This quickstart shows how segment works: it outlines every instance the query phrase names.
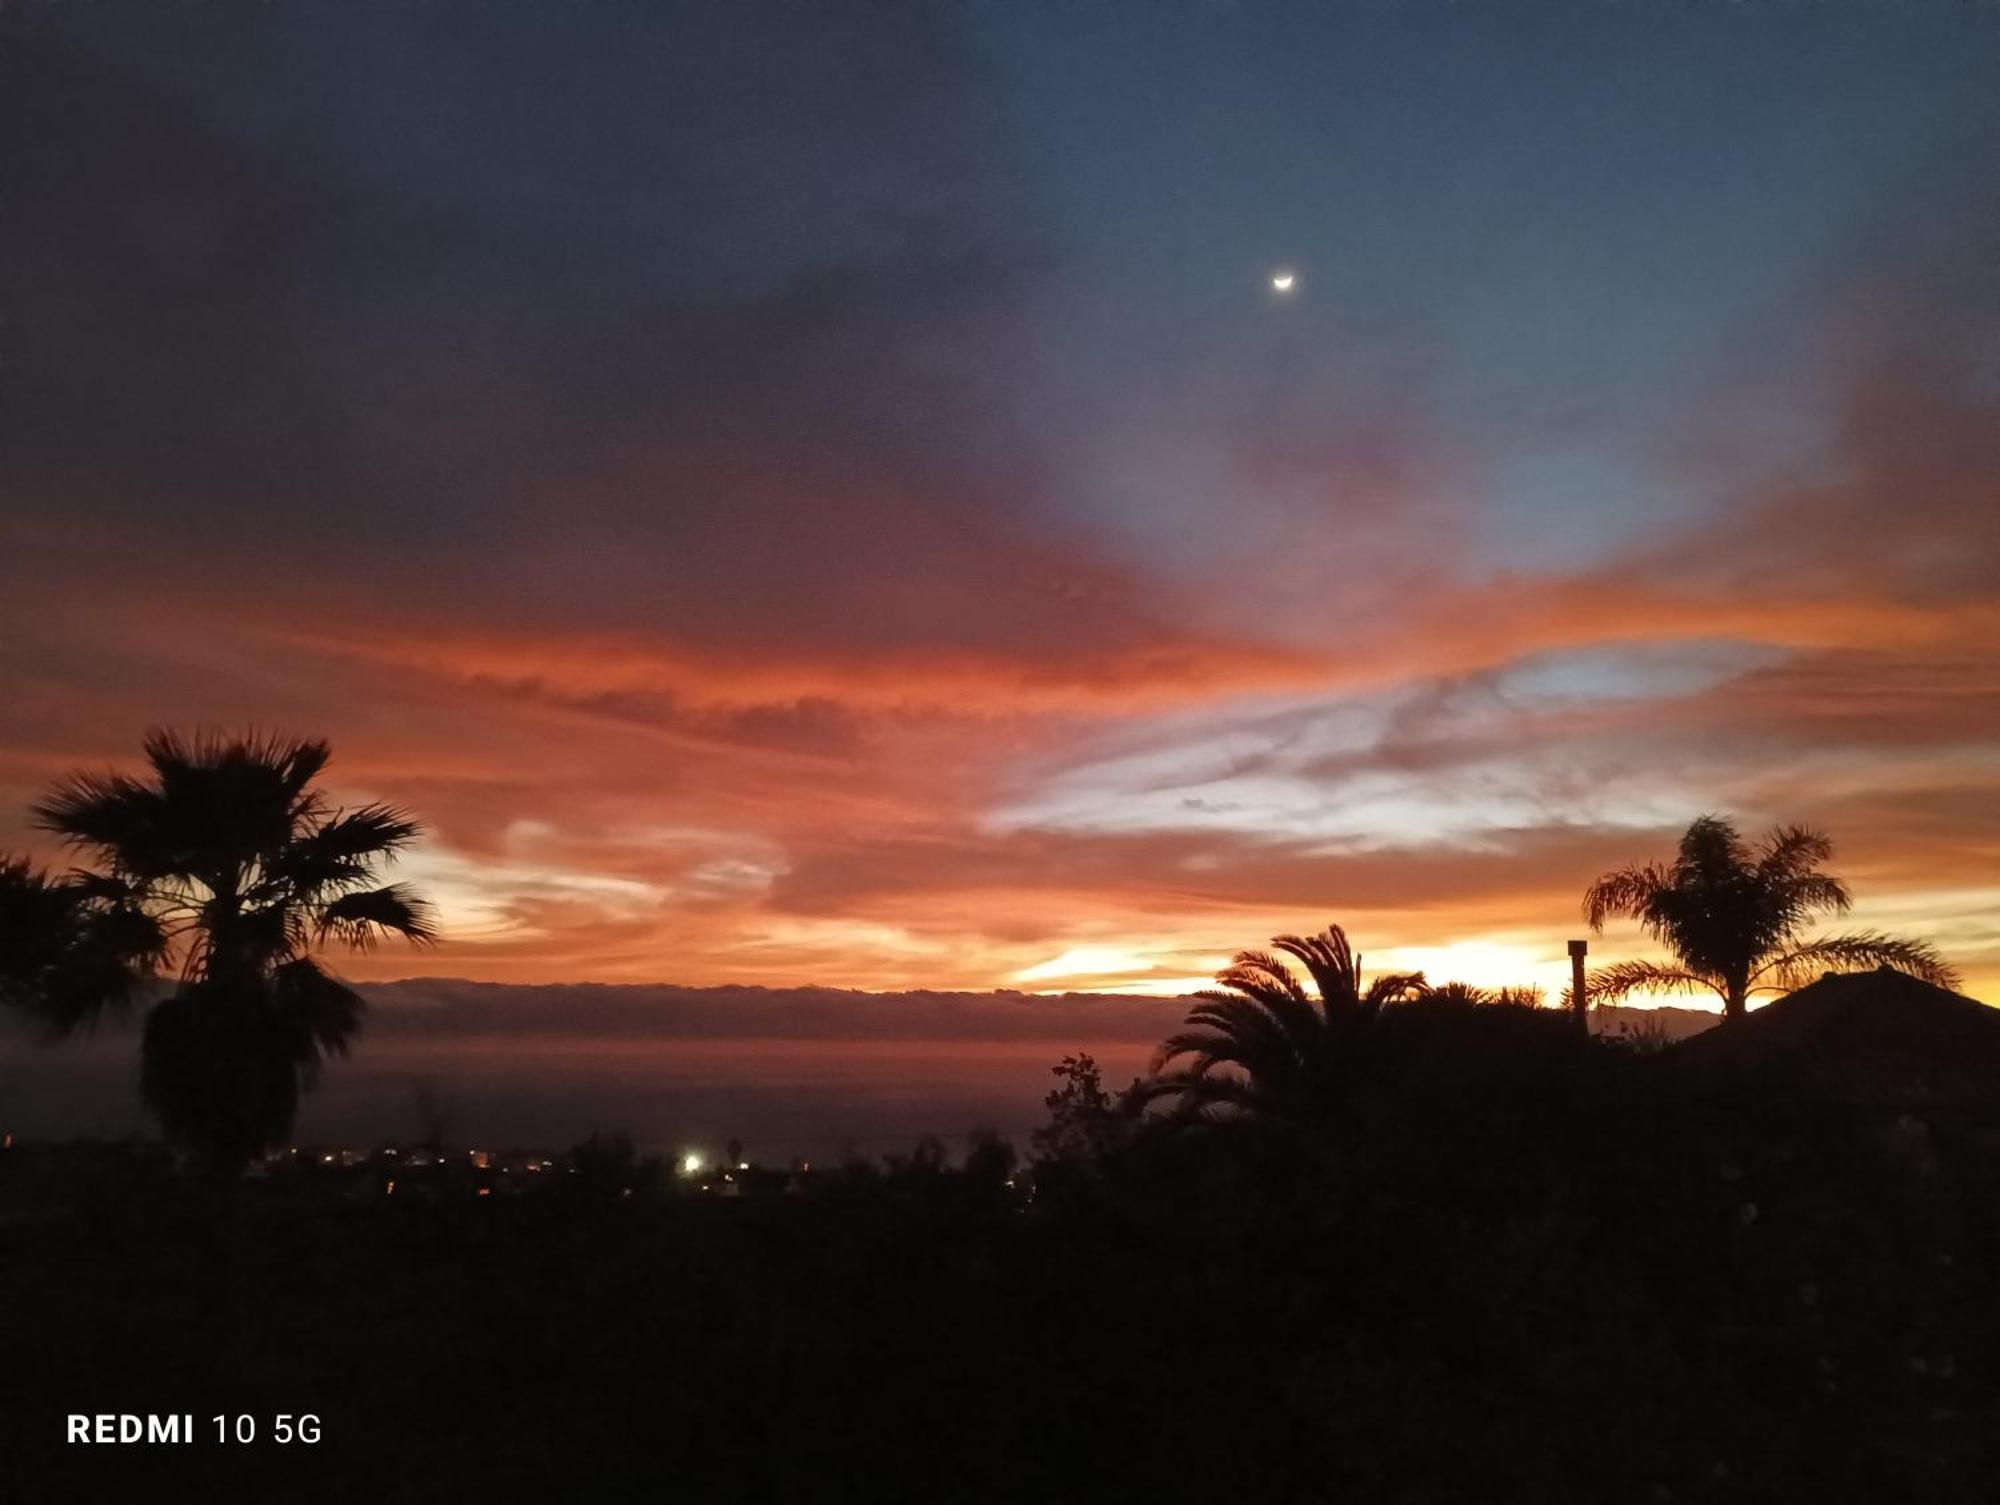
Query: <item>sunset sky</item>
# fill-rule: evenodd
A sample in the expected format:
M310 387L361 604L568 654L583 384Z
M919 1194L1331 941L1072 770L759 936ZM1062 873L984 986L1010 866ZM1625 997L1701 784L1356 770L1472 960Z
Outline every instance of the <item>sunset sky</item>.
M1866 923L1935 939L1977 995L2000 1002L2000 15L1978 5L631 5L29 4L0 12L0 847L52 855L24 808L64 771L132 763L149 725L256 727L332 739L336 795L407 803L432 829L402 873L438 900L447 944L344 961L353 977L1179 992L1245 943L1339 919L1374 965L1559 988L1584 884L1604 868L1660 856L1701 812L1826 828Z

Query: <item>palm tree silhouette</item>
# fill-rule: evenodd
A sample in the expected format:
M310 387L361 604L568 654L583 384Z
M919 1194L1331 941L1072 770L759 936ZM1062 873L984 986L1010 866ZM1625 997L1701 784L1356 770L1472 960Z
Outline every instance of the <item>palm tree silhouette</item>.
M1816 913L1847 913L1853 901L1844 883L1819 869L1832 857L1832 842L1822 833L1798 827L1777 827L1752 849L1728 820L1706 815L1689 825L1673 863L1629 867L1602 875L1586 892L1582 910L1594 932L1614 917L1632 918L1673 953L1674 962L1630 961L1595 970L1585 984L1593 1002L1623 997L1637 990L1680 993L1715 992L1723 1001L1725 1022L1742 1017L1757 993L1791 991L1830 971L1888 966L1944 987L1956 986L1957 975L1928 944L1861 930L1804 941L1802 931Z
M1530 986L1503 986L1494 988L1458 981L1428 987L1422 991L1421 1000L1426 1006L1437 1008L1507 1008L1539 1009L1545 1001L1542 989Z
M300 1096L327 1055L344 1055L359 1026L363 1000L316 962L313 952L332 940L363 951L391 933L423 945L436 939L425 903L401 885L377 883L376 864L393 858L421 832L415 819L385 804L336 809L312 786L331 756L326 741L204 735L191 740L156 730L144 741L151 781L116 775L74 775L32 807L37 822L96 863L58 882L9 864L11 904L66 914L53 950L22 945L0 972L21 977L14 999L58 1036L91 1027L102 1013L130 1001L134 979L178 957L178 987L148 1014L142 1045L141 1092L169 1136L218 1169L234 1170L289 1131Z
M1337 924L1314 936L1275 936L1271 945L1304 965L1318 992L1317 1002L1282 958L1269 952L1241 951L1217 977L1220 988L1195 993L1200 1002L1186 1017L1184 1029L1168 1037L1155 1053L1149 1076L1133 1089L1132 1105L1169 1097L1177 1099L1180 1114L1208 1116L1233 1111L1271 1121L1308 1125L1345 1111L1365 1061L1369 1031L1384 1007L1420 996L1427 990L1421 973L1385 974L1362 987L1360 959Z

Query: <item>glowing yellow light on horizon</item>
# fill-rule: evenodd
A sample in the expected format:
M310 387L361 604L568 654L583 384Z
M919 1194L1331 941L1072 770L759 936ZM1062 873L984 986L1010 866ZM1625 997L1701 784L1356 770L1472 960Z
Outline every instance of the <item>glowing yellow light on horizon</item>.
M701 1170L704 1164L701 1154L694 1152L689 1152L682 1158L681 1165L683 1174L690 1176L697 1175Z
M1048 960L1016 972L1013 981L1030 982L1059 978L1091 976L1119 976L1153 971L1153 963L1132 951L1120 948L1083 946L1071 948Z
M1364 963L1369 977L1385 972L1422 971L1430 983L1463 982L1483 987L1539 986L1545 989L1551 1002L1557 1001L1562 986L1567 984L1567 961L1549 956L1531 946L1489 942L1464 942L1438 947L1401 947L1365 952Z
M1179 998L1215 986L1215 976L1211 973L1179 975L1150 975L1139 981L1114 983L1108 982L1093 983L1087 991L1100 994L1146 998Z

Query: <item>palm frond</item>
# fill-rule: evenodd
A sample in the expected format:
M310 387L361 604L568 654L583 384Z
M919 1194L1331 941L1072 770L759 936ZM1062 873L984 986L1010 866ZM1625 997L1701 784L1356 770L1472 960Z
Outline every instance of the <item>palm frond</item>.
M1421 995L1409 1001L1451 1007L1488 1008L1540 1008L1545 1000L1543 989L1530 986L1508 986L1489 988L1460 981L1454 981L1426 988Z
M1256 1113L1267 1106L1266 1097L1252 1083L1240 1078L1214 1075L1189 1070L1154 1074L1134 1084L1128 1100L1135 1111L1164 1098L1178 1099L1175 1117L1191 1117L1217 1106L1230 1107L1248 1113Z
M1196 996L1201 1000L1182 1020L1185 1027L1203 1026L1249 1038L1268 1039L1279 1045L1289 1045L1293 1038L1282 1020L1274 1016L1259 1002L1237 994L1211 991Z
M1373 1012L1387 1005L1409 1001L1423 996L1430 991L1424 975L1419 972L1382 974L1371 981L1361 1001Z
M30 818L37 827L61 837L68 845L97 851L123 871L157 871L171 855L164 847L164 821L158 792L125 775L78 773L65 778L30 806Z
M1252 1005L1236 1000L1233 1007L1222 1004L1206 1005L1188 1014L1184 1029L1169 1036L1159 1049L1164 1051L1182 1041L1200 1041L1205 1050L1212 1043L1218 1056L1240 1061L1247 1068L1267 1074L1291 1070L1299 1055L1299 1047L1275 1021Z
M409 812L378 802L352 810L339 811L299 840L298 845L323 858L349 860L393 856L421 834L424 826Z
M126 899L124 887L111 879L54 879L23 859L0 860L0 1004L22 1012L52 1039L92 1030L103 1014L123 1012L139 993L165 955L167 940L157 920Z
M1253 999L1289 1033L1299 1035L1310 1032L1318 1022L1318 1014L1311 1004L1303 987L1281 960L1267 953L1245 951L1237 954L1231 965L1217 974L1217 981L1225 988ZM1213 991L1205 990L1196 996L1214 997Z
M1159 1044L1148 1068L1156 1074L1178 1059L1183 1070L1199 1073L1218 1065L1231 1065L1262 1081L1296 1079L1303 1074L1304 1058L1291 1042L1276 1032L1234 1028L1195 1027L1174 1032Z
M375 862L395 859L401 849L422 832L421 824L406 813L379 803L310 822L307 829L261 861L261 880L246 897L256 902L322 902L373 881Z
M1177 1060L1183 1063L1175 1070L1198 1075L1219 1064L1241 1065L1246 1043L1239 1037L1217 1031L1201 1029L1176 1031L1168 1035L1156 1049L1149 1065L1149 1074L1158 1075Z
M1756 868L1767 879L1776 881L1802 876L1813 872L1833 857L1833 843L1824 833L1798 826L1781 826L1774 829L1759 845Z
M146 734L143 745L145 757L163 783L214 772L268 774L289 802L300 800L331 759L330 744L323 739L305 739L253 732L233 736L205 727L189 737L165 728L153 728Z
M1615 918L1642 919L1649 913L1661 893L1672 887L1673 875L1659 863L1620 869L1603 875L1590 885L1583 900L1583 916L1593 932L1601 932L1606 922Z
M1726 992L1718 982L1690 970L1666 964L1647 961L1627 961L1595 969L1586 978L1587 995L1593 1005L1626 997L1635 992L1657 992L1675 994L1698 994L1710 991L1726 997ZM1565 990L1565 1005L1574 1006L1569 990Z
M1343 928L1330 923L1323 931L1308 937L1288 934L1275 937L1271 944L1301 962L1312 977L1323 1003L1337 1007L1358 1002L1360 997L1359 961Z
M346 1055L353 1036L358 1033L365 1004L359 994L327 973L309 958L301 958L277 967L271 977L271 1005L297 1034L296 1065L309 1074L323 1058Z
M1808 872L1771 879L1760 879L1761 891L1768 896L1773 931L1788 936L1813 916L1822 913L1843 914L1852 909L1852 897L1845 884L1831 875Z
M1452 981L1426 989L1424 1002L1441 1005L1479 1007L1491 1005L1497 997L1494 990L1461 981Z
M1758 991L1793 990L1811 983L1827 972L1846 972L1885 967L1900 971L1940 987L1956 989L1960 984L1959 974L1928 943L1889 936L1875 931L1859 931L1825 937L1794 948L1768 962L1753 976Z
M358 950L370 950L384 933L398 934L419 945L434 944L438 938L428 902L417 897L406 885L394 884L374 889L343 894L320 909L317 929L321 938L333 937Z
M1229 965L1217 974L1217 981L1227 986L1241 987L1248 991L1279 993L1300 1002L1308 1002L1308 996L1302 984L1281 959L1267 952L1243 951L1236 954Z
M1284 963L1284 957L1277 957L1268 951L1239 951L1230 960L1230 964L1215 975L1218 983L1236 972L1281 991L1303 1003L1309 1000L1306 987Z

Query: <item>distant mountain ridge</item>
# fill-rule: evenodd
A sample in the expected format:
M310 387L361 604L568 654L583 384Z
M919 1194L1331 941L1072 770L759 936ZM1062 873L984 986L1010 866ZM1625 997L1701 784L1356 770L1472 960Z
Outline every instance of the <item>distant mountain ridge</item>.
M370 1040L561 1036L606 1039L799 1040L871 1039L962 1041L1122 1042L1150 1047L1178 1025L1192 1001L1187 996L915 989L883 992L825 987L697 986L645 983L513 984L437 976L355 984L370 1006L360 1049ZM1657 1032L1668 1043L1712 1028L1720 1016L1697 1009L1606 1006L1593 1012L1593 1033ZM137 1018L105 1024L104 1033L115 1037L136 1028ZM0 1019L0 1035L30 1033L23 1022Z

